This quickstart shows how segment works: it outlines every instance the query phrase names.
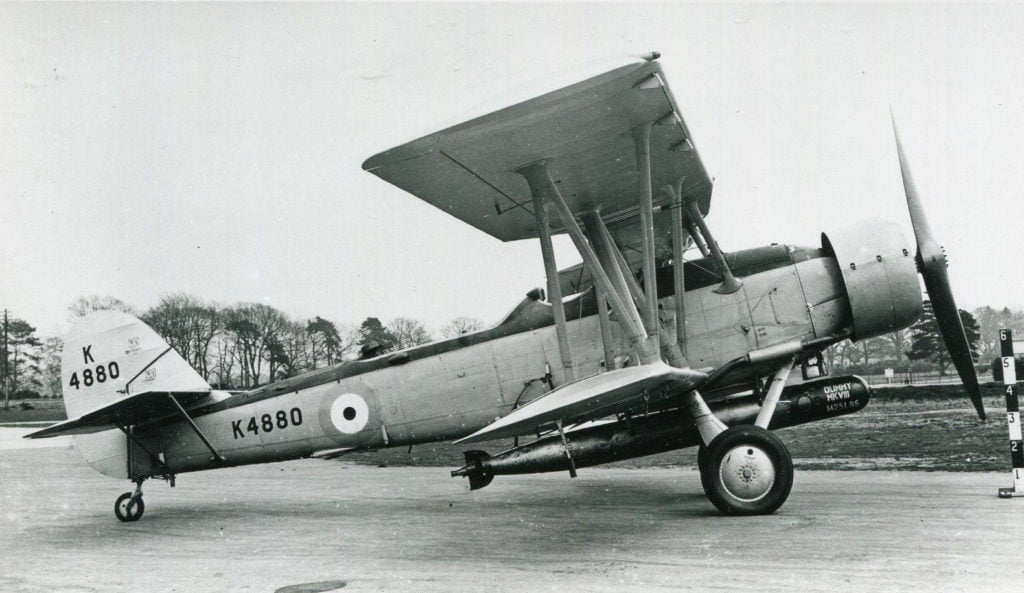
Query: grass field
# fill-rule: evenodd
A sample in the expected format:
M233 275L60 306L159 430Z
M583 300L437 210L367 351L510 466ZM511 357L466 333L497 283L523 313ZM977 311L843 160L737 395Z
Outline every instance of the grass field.
M5 410L0 404L0 425L12 426L21 423L33 423L47 421L55 422L65 420L66 416L62 399L36 399L23 402L19 400L13 400L9 402L9 409ZM33 408L28 410L20 408L22 403L26 403Z
M806 469L878 469L972 471L999 471L1009 469L1008 439L1001 385L987 384L982 389L989 421L980 423L959 386L944 385L883 388L875 390L870 405L863 411L847 416L780 430L777 434L789 446L796 467ZM347 455L342 459L363 464L398 466L411 465L457 467L463 464L462 451L469 447L439 443L413 446L411 453L406 447ZM9 411L0 410L0 424L64 420L64 411L60 400L34 400L34 410L22 410L13 405ZM689 449L624 461L613 465L628 467L696 466L696 449ZM511 446L511 440L484 443L482 447L493 454Z

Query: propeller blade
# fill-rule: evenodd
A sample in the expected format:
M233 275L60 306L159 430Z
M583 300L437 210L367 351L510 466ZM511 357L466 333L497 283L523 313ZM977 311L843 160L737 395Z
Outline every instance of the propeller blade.
M917 258L919 270L924 280L943 339L954 365L981 420L986 418L972 354L953 294L948 277L946 257L943 249L933 236L927 217L920 202L902 146L894 118L893 127L906 199L918 248Z

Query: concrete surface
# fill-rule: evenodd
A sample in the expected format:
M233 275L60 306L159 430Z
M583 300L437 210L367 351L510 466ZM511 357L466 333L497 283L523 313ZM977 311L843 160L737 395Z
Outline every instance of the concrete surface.
M464 479L450 479L445 468L378 468L311 460L182 475L174 489L161 482L146 482L146 515L137 523L121 524L112 516L113 501L128 486L95 473L68 447L0 450L0 591L14 593L61 591L199 591L234 592L315 591L346 584L344 591L833 591L1023 591L1024 583L1024 499L998 500L996 488L1009 485L1009 474L799 471L789 502L774 517L722 518L704 497L695 471L662 469L583 469L575 481L562 474L496 478L489 488L470 493ZM324 586L294 586L333 580Z

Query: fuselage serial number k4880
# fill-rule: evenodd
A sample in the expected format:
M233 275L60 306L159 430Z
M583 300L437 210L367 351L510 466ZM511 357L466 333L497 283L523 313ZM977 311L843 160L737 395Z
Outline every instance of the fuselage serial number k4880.
M273 414L269 413L250 417L244 427L245 418L231 422L234 439L245 438L247 432L257 436L261 432L268 433L278 430L283 430L295 426L300 426L303 421L301 409L296 407L288 411L280 410Z

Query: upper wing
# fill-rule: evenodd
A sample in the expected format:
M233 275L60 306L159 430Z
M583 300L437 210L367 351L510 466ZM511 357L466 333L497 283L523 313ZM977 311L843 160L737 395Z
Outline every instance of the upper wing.
M146 422L154 422L179 414L179 410L168 398L173 397L185 408L192 406L210 396L210 390L182 392L148 391L130 395L126 398L91 411L77 418L67 420L29 434L24 438L46 438L64 435L87 434L113 429L119 426L134 425Z
M562 385L548 394L518 409L471 435L455 442L471 442L503 438L535 432L539 428L560 420L567 423L601 418L637 406L645 397L664 392L686 391L695 388L707 375L697 371L675 368L660 362L650 364L609 371Z
M541 159L551 159L549 169L572 212L599 210L609 228L617 221L635 216L637 208L635 151L631 130L646 122L658 121L651 131L651 167L656 206L667 203L667 196L656 190L683 180L683 200L697 200L704 214L710 206L711 182L695 149L690 135L657 61L637 61L577 83L435 133L376 155L364 162L363 168L474 226L504 241L536 237L538 233L529 186L514 169ZM553 233L563 231L553 219Z

